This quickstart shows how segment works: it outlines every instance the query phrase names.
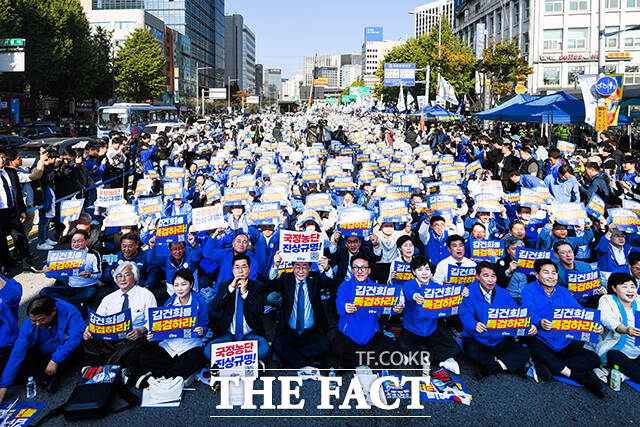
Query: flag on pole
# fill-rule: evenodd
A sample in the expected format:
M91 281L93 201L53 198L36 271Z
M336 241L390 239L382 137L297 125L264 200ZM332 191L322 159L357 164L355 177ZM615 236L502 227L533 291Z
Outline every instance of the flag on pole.
M398 111L402 112L406 110L405 102L404 97L403 89L402 85L401 85L398 99L396 107Z
M382 97L381 99L379 99L376 107L378 111L382 111L386 108L385 107Z
M421 111L420 118L419 130L422 131L426 130L425 129L424 111L424 108L421 108L420 111Z
M456 114L460 114L462 109L462 106L466 100L466 95L464 95L463 98L462 102L459 103L458 108L456 112Z
M412 105L413 105L415 100L410 91L408 89L407 94L407 106L408 110L412 110Z
M445 79L440 75L439 77L437 94L439 98L447 102L449 102L457 106L459 103L455 95L455 91L451 84Z

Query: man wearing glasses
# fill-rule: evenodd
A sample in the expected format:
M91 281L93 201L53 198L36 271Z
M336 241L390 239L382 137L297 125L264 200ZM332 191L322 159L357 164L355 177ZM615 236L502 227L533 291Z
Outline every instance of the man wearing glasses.
M367 360L374 360L376 365L383 364L380 355L384 352L394 352L396 342L379 331L379 315L374 313L367 313L365 309L356 307L354 303L357 285L379 286L368 277L371 271L369 258L365 255L359 253L352 256L350 261L353 278L342 283L338 290L336 305L339 316L338 331L333 342L333 351L339 358L344 366L351 367L361 364ZM393 310L397 315L403 311L403 305L396 305ZM367 353L364 359L358 356L362 351Z
M119 289L103 298L96 312L99 316L108 316L129 310L131 311L131 330L124 339L113 341L102 340L90 333L87 325L83 335L83 351L85 362L90 365L95 366L109 364L118 364L126 368L137 365L138 355L136 351L141 349L145 345L146 341L149 308L157 306L156 300L150 290L138 285L140 274L137 265L130 261L124 261L111 273Z
M218 291L211 305L213 310L217 312L222 311L222 317L219 324L214 327L214 331L221 335L214 339L211 343L221 343L235 341L241 341L258 340L258 357L263 360L269 353L270 349L268 341L264 338L265 334L261 319L264 308L264 285L260 282L249 278L251 270L251 258L245 254L238 254L233 257L232 263L233 279L220 284ZM206 345L204 352L205 356L209 361L211 357L211 345Z

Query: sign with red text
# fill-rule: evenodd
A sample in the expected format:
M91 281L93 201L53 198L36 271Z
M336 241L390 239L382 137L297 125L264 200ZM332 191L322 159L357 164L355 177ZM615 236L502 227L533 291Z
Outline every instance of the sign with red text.
M252 377L257 378L258 372L258 343L255 339L250 341L238 341L232 342L211 344L211 368L219 370L219 377L229 377L233 376ZM213 386L215 377L212 376L211 386Z
M553 331L565 338L574 340L594 343L598 343L599 335L593 331L600 326L600 311L580 308L554 308L552 321L553 325Z
M365 313L380 314L390 314L392 308L398 304L402 290L402 286L388 285L387 286L372 284L356 284L355 289L355 296L353 305L364 310Z
M528 308L517 308L507 307L503 308L497 307L489 307L486 327L490 334L500 336L526 336L531 326L531 318L528 314Z
M82 250L51 250L48 252L46 265L50 271L46 273L47 277L61 277L78 276L80 269L84 264L87 253L86 249Z
M516 250L516 255L517 269L515 270L527 274L533 274L533 265L536 260L541 259L551 259L552 255L552 251L542 250L538 250L530 249L523 247L518 247Z
M459 306L463 300L462 293L465 287L462 285L440 285L434 282L430 282L428 286L424 290L423 296L424 300L422 306L424 310L420 312L422 317L435 318L446 317L458 314Z
M182 306L150 307L148 310L149 333L153 334L151 341L159 341L167 339L182 338L190 338L198 336L194 331L196 324L196 318L197 314L191 305Z
M568 272L567 277L567 288L577 297L584 297L596 295L601 283L599 270L594 270L594 271L582 273L574 272Z
M281 230L279 243L280 251L283 261L298 262L318 262L323 252L323 243L319 233L315 232L301 232Z
M98 314L90 309L88 309L88 329L94 338L110 341L115 341L125 339L127 334L132 330L131 310L130 309L110 315L104 316Z
M188 231L188 224L187 215L180 215L160 219L157 226L156 235L156 243L166 243L164 244L179 242L184 242L186 239L186 235Z

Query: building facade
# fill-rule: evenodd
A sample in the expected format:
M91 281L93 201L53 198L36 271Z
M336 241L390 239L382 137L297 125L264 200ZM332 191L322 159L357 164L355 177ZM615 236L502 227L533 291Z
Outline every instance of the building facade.
M578 93L579 89L577 76L581 74L596 74L598 70L598 0L543 0L539 1L519 0L502 2L495 0L484 2L477 0L468 1L458 0L456 4L454 32L472 47L482 44L483 30L486 44L519 36L519 45L530 66L535 70L526 83L528 94L543 94L563 90ZM640 83L640 30L623 32L605 39L605 72L624 74L624 96L637 90ZM640 0L606 0L604 15L605 32L610 33L640 23Z
M378 83L379 80L375 74L377 72L387 53L394 48L406 43L402 40L396 41L367 41L366 39L362 46L362 64L361 68L362 76L365 86L373 86Z
M339 68L341 65L341 55L321 55L317 56L303 56L303 64L304 84L308 86L313 85L314 75L314 68L325 67L334 67Z
M427 34L438 24L440 17L444 15L450 23L453 23L454 17L454 4L453 0L436 0L426 4L416 7L412 13L414 16L414 37L418 38L425 34Z
M256 86L255 95L262 97L264 92L263 87L264 72L263 65L261 64L256 64L255 67L255 72Z
M160 19L169 27L188 37L191 43L191 53L193 61L200 67L211 67L203 69L199 72L198 83L200 87L223 87L224 73L224 0L80 0L85 11L143 9Z
M348 87L355 82L360 80L362 76L361 71L362 70L361 65L357 64L353 64L349 65L344 65L340 67L340 81L339 86L342 88Z
M264 82L264 98L266 103L277 103L280 98L281 85L282 85L281 69L270 68L265 71Z
M244 91L251 94L255 93L256 86L255 61L255 36L251 30L245 25L242 15L236 14L225 16L225 84L230 81L234 80L240 90Z

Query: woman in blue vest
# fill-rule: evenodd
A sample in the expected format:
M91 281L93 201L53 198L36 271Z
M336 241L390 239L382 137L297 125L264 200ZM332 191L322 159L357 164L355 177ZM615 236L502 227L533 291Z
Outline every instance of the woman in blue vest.
M640 346L636 344L636 337L640 337L640 324L636 323L635 313L640 309L640 302L634 278L630 275L625 273L613 273L610 277L608 283L608 294L601 297L598 308L601 313L601 322L605 329L596 347L596 352L603 362L607 364L611 370L616 364L622 373L635 382L640 382Z

